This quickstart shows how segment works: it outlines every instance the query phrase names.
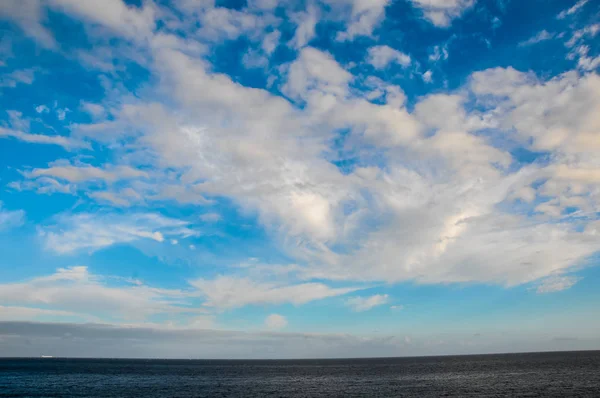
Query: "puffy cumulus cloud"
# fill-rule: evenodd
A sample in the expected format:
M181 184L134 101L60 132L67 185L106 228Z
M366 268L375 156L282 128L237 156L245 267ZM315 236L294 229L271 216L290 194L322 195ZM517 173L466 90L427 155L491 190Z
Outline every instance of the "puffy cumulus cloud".
M382 202L383 213L367 213L370 221L381 219L379 228L358 239L349 254L336 257L328 267L315 267L306 272L313 277L347 280L381 280L390 281L415 280L425 283L484 281L512 285L527 282L570 267L597 251L597 238L587 232L578 232L570 223L548 223L530 220L523 216L498 214L496 208L514 187L523 185L518 176L503 180L489 176L478 177L482 181L475 183L466 179L462 182L429 184L415 174L396 171L394 180L404 182L395 185L389 181L381 185L377 199Z
M507 130L514 129L521 142L530 144L533 150L551 152L553 161L538 173L537 178L543 182L538 188L539 193L552 199L538 209L551 215L558 216L568 207L576 207L587 213L597 211L598 202L597 173L599 165L595 155L600 147L600 95L600 77L594 73L581 75L574 72L568 72L544 82L510 69L496 69L474 74L472 83L474 91L478 94L490 97L496 102L496 113L494 117L498 122L500 127Z
M271 32L265 35L262 41L261 47L265 54L270 55L275 51L279 44L279 41L281 37L281 32L275 29Z
M303 49L296 60L289 67L287 81L283 89L291 98L305 98L313 90L317 90L323 93L344 97L347 93L348 85L353 76L340 65L335 60L330 54L321 51L314 48L309 47Z
M188 222L170 218L158 214L148 213L134 213L126 215L121 215L110 213L105 214L99 213L94 214L79 213L75 214L64 214L56 217L56 224L40 227L40 234L44 240L47 249L63 254L70 253L81 250L93 251L119 243L128 243L144 239L148 239L163 243L166 237L184 237L196 236L198 232L190 228Z
M414 139L420 132L420 125L407 111L404 106L405 96L400 88L376 79L369 79L374 89L367 96L358 96L351 93L350 84L355 78L328 54L312 48L305 48L298 57L289 67L287 80L282 90L291 97L306 102L312 123L324 124L331 130L350 129L381 146L397 145ZM368 99L371 94L384 97L386 102L382 105L373 103Z
M422 11L425 18L434 25L440 27L447 27L451 25L452 20L461 16L464 12L475 4L476 0L411 0L414 7L418 8Z
M333 0L326 0L326 2L333 5L341 3L341 5L350 5L350 10L349 17L345 20L346 24L346 30L337 34L336 38L340 41L352 40L357 37L362 36L371 36L375 28L381 23L385 16L385 9L390 4L390 0L344 0L340 2Z
M145 322L149 316L159 314L191 314L196 317L201 311L190 306L187 292L179 290L160 289L147 286L137 281L132 281L120 278L105 277L91 273L85 265L66 268L59 268L52 274L31 279L23 282L0 284L0 304L14 315L14 319L34 320L43 317L47 318L92 321L97 322L101 320L120 323Z
M277 314L271 314L265 318L265 325L268 329L272 329L277 330L282 329L286 327L288 323L286 318L284 316Z
M360 312L369 310L377 306L383 305L389 302L389 296L386 294L382 295L380 294L367 297L353 297L346 300L346 304L350 307L356 312Z
M383 69L392 63L396 63L404 67L410 66L411 62L411 58L410 56L390 47L386 45L376 46L369 48L367 61L377 69Z
M316 26L319 20L319 10L315 5L308 6L306 11L300 12L292 15L292 21L296 22L297 26L293 37L289 44L293 47L299 49L307 45L316 35Z
M427 70L429 71L424 72L422 76L423 81L426 83L432 83L433 81L433 76L432 78L433 73L431 70Z
M346 294L359 289L355 287L345 288L333 288L321 283L302 283L290 285L257 281L245 277L231 276L220 276L214 279L199 279L190 281L191 285L198 290L199 294L206 299L203 305L220 309L237 308L249 305L279 304L288 303L299 305L312 301Z
M148 123L149 133L145 139L164 164L186 169L183 180L191 183L196 191L209 195L224 195L236 198L242 206L258 209L262 220L277 224L285 214L291 218L280 226L292 234L304 234L326 239L333 235L333 204L340 201L345 192L331 190L336 179L343 178L335 167L320 157L319 153L324 149L323 138L305 127L306 120L290 103L263 90L248 88L235 83L227 76L208 72L205 65L180 53L165 54L160 66L164 71L165 82L175 89L175 95L185 109L195 109L194 114L187 113L179 119L167 116L156 123ZM320 78L338 80L337 76L319 70ZM159 114L149 115L145 112L139 114L149 121ZM292 89L301 93L306 89L301 85ZM314 184L313 178L318 178L324 184ZM163 110L160 115L167 115L169 111ZM236 180L245 182L239 185Z
M573 71L565 73L545 82L511 68L497 68L473 74L472 85L474 92L479 95L488 95L498 100L497 109L504 112L502 116L503 127L514 127L524 140L531 139L535 150L577 153L596 151L600 144L598 137L600 122L598 111L600 107L600 98L598 94L600 87L600 77L593 73L581 76Z
M270 230L278 232L287 251L305 264L296 273L299 278L388 281L415 280L426 283L483 281L510 285L528 282L571 267L597 249L592 235L567 222L554 223L498 210L516 197L529 198L532 207L539 206L530 184L553 175L573 177L567 169L556 168L559 162L543 167L534 164L514 174L510 168L514 161L509 153L478 132L485 130L514 131L524 144L531 140L531 150L554 151L556 161L568 155L569 167L577 166L583 159L576 138L595 133L595 75L567 75L545 82L532 75L511 69L491 69L473 74L468 85L457 93L429 95L419 100L412 113L406 109L404 96L399 87L374 79L367 80L367 91L358 93L353 86L355 78L329 54L306 46L287 67L282 91L304 108L298 110L294 104L263 90L245 87L232 81L228 76L211 72L207 63L171 49L157 51L156 71L179 105L177 114L158 104L133 104L122 110L122 119L145 132L138 140L159 160L159 166L185 170L177 183L202 195L223 195L234 199L242 208L258 211L260 222ZM387 150L385 170L375 167L358 167L346 175L321 157L328 141L339 129L349 129L358 146L365 142ZM237 285L242 281L224 278L202 283L215 306L232 307L259 302L278 302L276 293L245 300L214 296L212 284ZM548 130L562 126L570 130L568 141L549 146L537 141L548 133L538 127L546 125ZM588 203L587 211L593 209L594 193L583 183ZM482 106L470 109L465 104L474 97ZM287 287L269 286L259 290L277 292ZM371 94L384 98L383 104L369 101ZM579 171L578 180L595 175ZM299 301L303 300L300 290L291 290ZM245 281L245 290L251 291L252 282ZM545 121L558 115L565 120ZM564 113L560 103L573 109ZM547 182L541 186L548 190L553 186ZM348 204L355 210L346 213Z
M463 95L455 94L432 94L423 98L416 104L414 114L418 120L426 126L437 130L473 132L481 129L494 127L493 121L488 117L480 112L472 111L468 113L464 107L464 103L467 99Z

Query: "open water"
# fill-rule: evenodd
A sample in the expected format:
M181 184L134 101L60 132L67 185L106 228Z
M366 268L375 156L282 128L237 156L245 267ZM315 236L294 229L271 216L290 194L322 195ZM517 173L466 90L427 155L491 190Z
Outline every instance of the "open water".
M266 361L184 360L70 359L0 359L0 397L269 397L435 397L444 396L469 397L600 397L600 351L587 352L572 352L433 357L320 360L273 360Z

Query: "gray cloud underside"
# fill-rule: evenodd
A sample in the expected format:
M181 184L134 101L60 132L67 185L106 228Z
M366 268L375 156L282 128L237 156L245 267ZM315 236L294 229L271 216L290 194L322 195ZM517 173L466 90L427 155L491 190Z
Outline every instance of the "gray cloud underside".
M600 345L600 339L591 337L579 339L562 336L528 336L514 337L509 341L498 333L494 335L469 334L461 336L449 334L423 337L389 336L363 337L344 334L315 334L260 332L251 333L215 330L177 330L114 326L98 324L41 323L19 322L0 322L0 357L13 357L49 355L67 357L138 358L241 358L255 359L266 358L323 358L465 354L495 352L536 351L594 349Z

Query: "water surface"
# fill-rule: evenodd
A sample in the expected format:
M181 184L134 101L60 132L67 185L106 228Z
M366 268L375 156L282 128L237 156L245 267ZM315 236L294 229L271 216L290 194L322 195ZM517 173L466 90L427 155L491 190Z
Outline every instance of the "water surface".
M10 397L237 397L406 397L463 396L492 397L510 396L523 397L600 397L600 351L587 352L570 352L406 358L264 361L86 359L0 359L0 397Z

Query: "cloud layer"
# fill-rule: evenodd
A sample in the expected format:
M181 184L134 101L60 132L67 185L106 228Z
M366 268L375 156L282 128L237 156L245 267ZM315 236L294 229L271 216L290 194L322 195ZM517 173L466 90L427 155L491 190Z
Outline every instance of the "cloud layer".
M9 22L12 35L0 44L8 56L0 60L0 88L7 98L32 98L26 106L17 101L0 122L0 141L11 148L1 182L13 201L0 208L0 231L7 236L17 229L43 248L48 264L39 265L40 274L6 273L11 282L0 282L0 303L4 319L62 319L127 324L169 323L172 327L215 326L214 318L249 307L269 309L257 315L252 327L274 329L293 328L293 318L285 312L318 301L338 306L354 316L374 314L396 299L386 288L403 283L417 285L483 284L506 287L522 286L533 295L576 289L581 278L572 274L590 264L600 247L600 57L595 43L600 27L588 12L592 3L584 0L552 15L552 24L509 38L518 57L558 48L551 63L499 58L497 34L507 9L503 1L493 5L473 0L411 0L401 4L385 0L326 0L306 2L251 1L235 9L211 1L143 2L137 6L118 0L104 1L51 0L1 3L0 18ZM115 275L98 275L92 271L102 255L126 246L143 249L165 267L176 265L179 288L159 288ZM28 60L24 41L60 66L48 71ZM47 98L57 90L52 79L62 71L72 71L75 89ZM77 28L78 41L65 40L53 24L56 15ZM22 146L44 148L28 156ZM464 61L474 54L482 61L474 65ZM278 344L281 336L267 335Z

